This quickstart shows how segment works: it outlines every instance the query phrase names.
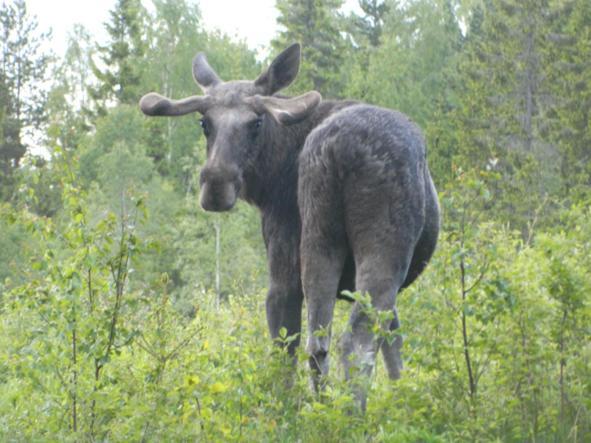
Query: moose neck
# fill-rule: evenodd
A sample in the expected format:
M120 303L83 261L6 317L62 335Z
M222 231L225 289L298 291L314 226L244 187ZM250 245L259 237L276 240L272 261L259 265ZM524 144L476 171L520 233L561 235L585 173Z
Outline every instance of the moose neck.
M283 127L273 121L265 131L265 142L255 166L250 173L245 176L246 191L244 196L245 200L259 208L263 214L293 216L294 211L297 211L297 191L298 157L306 137L312 129L310 122L306 121L289 127Z
M299 217L297 202L298 158L307 137L312 130L333 113L355 103L348 101L323 101L311 115L301 122L290 126L282 126L273 121L266 129L265 142L255 168L245 176L245 182L246 188L243 196L246 201L257 206L265 216L293 221Z

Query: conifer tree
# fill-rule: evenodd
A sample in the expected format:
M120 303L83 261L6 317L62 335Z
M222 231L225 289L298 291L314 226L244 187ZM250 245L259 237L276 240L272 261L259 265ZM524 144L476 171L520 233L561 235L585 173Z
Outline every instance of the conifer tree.
M384 20L385 17L390 10L392 6L397 7L397 2L388 2L384 0L359 0L358 4L364 14L363 16L353 15L351 19L352 20L355 31L368 41L372 47L379 47L383 30Z
M573 201L591 197L591 63L591 2L584 0L569 0L556 10L553 14L558 23L548 38L553 44L548 50L545 74L547 76L554 99L551 104L548 116L550 121L551 137L556 144L560 156L559 169L562 195Z
M140 87L142 60L146 51L145 30L146 12L142 5L140 0L117 0L115 7L110 12L110 21L104 25L111 39L107 45L98 47L101 63L92 62L92 68L93 72L100 82L99 87L90 89L91 96L95 101L98 114L104 114L106 106L110 103L125 104L135 104L141 95ZM100 65L104 65L103 69Z
M17 0L9 3L3 2L0 6L0 174L0 200L9 201L13 199L17 184L16 173L23 157L27 151L27 147L23 139L24 131L39 127L44 118L44 108L46 97L43 83L47 66L51 57L40 50L40 42L48 37L48 33L39 33L37 18L28 15L25 0Z
M557 192L555 180L558 158L556 149L544 133L549 104L555 100L551 93L544 70L555 16L547 0L488 0L474 13L463 53L458 66L459 105L453 117L457 124L457 153L454 162L461 167L493 171L500 175L489 184L495 195L498 214L511 220L514 227L525 230L546 197Z
M338 10L343 4L343 0L278 0L276 6L279 11L278 24L283 28L272 42L273 51L278 52L293 43L298 42L302 43L302 62L298 79L293 89L299 92L306 90L315 89L328 96L339 96L342 88L340 77L343 61L343 52L345 48L345 42L340 33L340 24L343 20Z

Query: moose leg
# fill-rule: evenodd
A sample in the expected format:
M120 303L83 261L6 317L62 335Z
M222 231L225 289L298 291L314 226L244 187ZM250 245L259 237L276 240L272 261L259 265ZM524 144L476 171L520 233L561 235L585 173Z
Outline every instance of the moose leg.
M401 349L403 342L402 336L396 335L393 341L389 343L385 340L382 342L381 347L382 354L389 377L392 380L396 380L400 378L400 372L403 368L403 365L401 355ZM390 326L390 331L394 331L399 328L400 325L396 308L393 309L394 317Z
M342 360L346 379L353 381L355 397L362 411L365 410L369 378L375 365L376 354L383 341L383 337L376 337L373 331L374 321L367 312L368 308L359 302L355 302L350 318L348 329L342 340ZM390 277L391 273L374 272L365 265L358 267L357 290L363 294L369 293L371 300L371 309L377 312L390 311L394 310L395 297L400 283L394 278ZM389 329L389 325L381 325L382 328Z
M381 188L369 175L349 187L346 198L355 203L348 206L345 211L348 222L347 236L355 259L356 269L356 290L362 294L369 294L371 306L359 301L355 302L350 318L348 328L342 339L342 358L346 378L353 382L354 393L361 410L365 410L367 392L369 377L373 370L377 353L384 341L384 334L375 334L376 321L380 320L379 331L389 331L398 324L391 319L385 320L383 313L394 313L396 297L406 278L420 228L420 215L415 217L405 207L399 208L396 201L410 201L404 194L404 188L398 190L398 196L391 188ZM399 342L394 342L391 346L387 344L384 351L390 376L398 375L400 362L399 353Z
M315 390L319 391L329 371L329 350L331 335L331 325L338 286L346 255L346 249L333 247L329 248L319 247L320 243L304 235L302 242L302 277L304 292L306 298L308 317L308 332L307 351L309 355L309 364L312 371L312 383Z
M295 356L295 351L299 345L300 340L301 324L302 296L300 288L291 288L280 285L274 285L272 284L267 294L266 304L267 320L271 338L276 341L280 338L280 332L283 327L286 331L286 337L290 339L287 344L287 350L291 356Z
M300 254L303 290L307 307L308 329L307 351L309 355L309 362L312 373L312 383L316 391L320 389L329 369L329 348L331 336L331 325L338 288L347 255L349 251L342 212L341 200L332 175L326 173L322 163L311 161L304 170L300 169L298 199L302 223L302 233L300 247Z
M295 351L299 345L301 328L301 315L303 298L299 270L299 260L298 253L299 239L288 232L282 230L270 221L264 220L264 226L275 235L267 235L267 252L269 264L269 273L270 279L269 290L267 294L266 305L267 320L271 338L282 346L282 342L278 340L282 328L286 328L286 336L290 339L286 346L290 355L294 357L295 363Z

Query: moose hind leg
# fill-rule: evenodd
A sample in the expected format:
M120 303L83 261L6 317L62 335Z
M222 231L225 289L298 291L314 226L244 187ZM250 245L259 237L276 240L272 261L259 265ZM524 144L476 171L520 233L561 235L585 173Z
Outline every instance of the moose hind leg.
M349 322L348 329L342 340L342 355L345 377L352 380L358 404L364 411L365 407L369 378L375 365L376 354L384 342L384 338L391 329L397 325L390 316L384 314L395 312L396 297L406 277L411 259L416 236L412 227L412 223L407 220L402 220L398 223L391 223L388 214L380 210L379 201L374 200L374 212L367 208L363 219L359 213L349 212L352 219L348 237L354 254L356 266L356 288L359 293L369 295L371 306L359 301L354 304ZM399 341L390 346L386 344L384 355L386 359L390 375L396 375L400 365L399 350ZM375 334L377 321L380 330L385 332Z
M322 252L318 250L313 252L306 247L302 263L303 272L302 276L308 316L308 336L306 349L309 356L309 363L312 373L312 382L314 389L318 392L324 383L329 371L329 351L331 336L331 330L335 301L335 297L345 257L345 251L338 248Z
M389 312L393 310L396 296L400 283L397 279L383 273L375 273L368 270L365 266L361 266L358 272L357 285L358 291L363 294L369 294L371 299L371 309L358 301L354 304L350 318L348 328L342 339L342 361L345 373L345 377L353 382L354 393L358 404L363 412L365 409L369 379L375 365L376 355L383 341L383 337L375 336L373 331L376 318L367 313L369 309L372 313ZM381 326L381 328L388 329L390 324Z
M341 202L332 176L319 167L319 163L311 162L300 175L298 198L302 222L302 232L300 250L302 284L307 311L308 327L307 351L312 375L312 384L316 391L322 388L329 370L329 350L333 313L338 289L346 258L349 251L342 213Z
M396 380L400 378L400 373L403 368L401 353L401 351L403 340L401 335L396 335L391 342L384 340L381 345L381 350L385 365L390 379L392 380ZM393 311L394 317L389 328L391 333L400 327L398 316L397 309L394 307Z
M329 349L331 337L331 328L336 299L335 294L338 289L348 249L344 228L338 217L338 210L332 210L326 205L326 211L320 212L322 205L316 205L314 209L318 212L316 217L309 217L303 219L301 246L300 250L301 254L302 284L307 308L308 330L307 352L309 356L309 364L312 372L311 377L313 388L317 392L322 388L329 371Z

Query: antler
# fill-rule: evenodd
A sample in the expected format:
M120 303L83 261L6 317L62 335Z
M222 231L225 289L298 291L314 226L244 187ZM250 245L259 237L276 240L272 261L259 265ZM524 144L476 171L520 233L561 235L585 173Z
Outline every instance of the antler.
M173 100L156 93L152 92L143 96L139 104L143 113L149 116L181 116L193 112L197 112L204 114L211 102L210 96L193 96L179 100Z

